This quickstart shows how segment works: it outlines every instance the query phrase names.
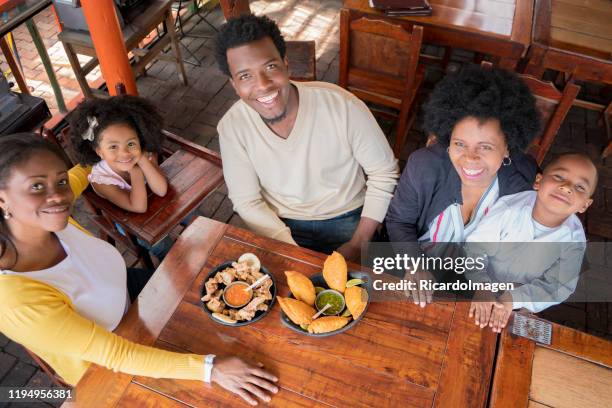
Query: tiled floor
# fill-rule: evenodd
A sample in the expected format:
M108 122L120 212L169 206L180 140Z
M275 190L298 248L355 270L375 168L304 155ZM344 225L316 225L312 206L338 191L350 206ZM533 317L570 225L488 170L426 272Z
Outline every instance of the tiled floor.
M181 86L173 63L160 61L153 64L146 77L139 78L137 82L140 94L153 100L165 116L168 129L195 142L215 150L219 149L216 125L220 118L237 98L226 77L217 70L214 61L212 39L185 37L181 41L201 62L201 66L186 64L189 86ZM251 8L255 13L268 15L277 21L287 39L315 39L317 49L317 79L336 83L338 78L339 22L339 8L342 0L317 1L313 0L251 0ZM586 151L596 162L602 174L593 209L587 213L587 224L600 235L590 234L589 239L593 241L606 241L612 239L612 182L612 165L599 160L599 152L607 138L595 113L574 107L569 115L552 150L552 154L570 150ZM551 309L544 314L548 318L601 336L612 337L612 307L610 303L591 304L579 303L567 303ZM46 380L21 348L0 335L0 385L22 385ZM36 21L44 38L59 75L66 99L78 92L78 87L71 72L61 44L57 43L55 22L47 10L37 17ZM25 52L33 49L26 30L18 29L16 35L28 82L34 89L33 93L44 97L51 107L55 107L45 76L35 54ZM199 210L202 215L241 226L241 220L234 213L224 187L211 195ZM402 156L404 160L410 152L424 144L424 136L417 118ZM186 30L198 34L214 34L203 22L194 26L194 19L186 25ZM459 52L454 53L450 69L460 63L471 59L471 53ZM428 71L428 81L433 82L444 74L439 68ZM208 19L218 27L224 20L218 9ZM392 133L392 123L380 122L387 135ZM77 218L88 224L80 205L77 209ZM612 268L612 253L600 258Z

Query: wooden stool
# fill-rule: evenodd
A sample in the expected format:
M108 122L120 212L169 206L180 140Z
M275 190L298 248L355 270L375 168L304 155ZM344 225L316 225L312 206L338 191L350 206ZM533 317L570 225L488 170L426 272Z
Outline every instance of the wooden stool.
M144 73L146 65L156 58L169 60L176 62L179 77L183 85L187 85L187 80L185 70L181 56L171 8L174 0L156 0L144 11L123 29L124 42L128 51L132 51L135 57L135 63L133 67L136 74ZM86 80L86 75L97 66L98 62L92 40L88 32L65 29L59 33L59 38L63 45L77 80L83 93L87 98L92 97L93 93ZM144 49L138 48L141 41L161 24L164 24L166 32L151 44L150 48ZM77 53L94 57L82 67L78 60ZM163 55L163 50L170 43L175 56Z

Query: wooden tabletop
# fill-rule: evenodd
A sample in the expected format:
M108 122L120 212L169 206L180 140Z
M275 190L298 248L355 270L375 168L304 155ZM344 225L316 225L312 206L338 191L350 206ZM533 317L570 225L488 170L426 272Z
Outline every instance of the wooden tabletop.
M612 398L612 342L566 327L552 323L551 345L539 344L532 340L514 335L506 329L502 334L498 352L490 403L491 408L536 407L566 407L577 408L608 407Z
M537 0L536 5L533 35L534 42L553 48L572 52L606 60L612 60L612 2L608 0Z
M278 376L281 389L270 402L271 406L305 406L478 407L485 406L492 371L497 336L489 330L480 331L467 317L469 304L451 302L434 304L422 309L409 302L372 302L361 322L345 333L326 338L313 338L291 331L280 322L279 308L276 304L267 316L254 324L237 328L218 325L201 309L200 289L208 272L222 262L238 258L243 253L253 251L276 277L280 296L286 296L288 292L283 271L294 270L310 275L320 273L325 255L259 236L238 228L200 217L186 229L118 328L117 333L138 342L170 350L203 354L236 355L248 360L263 362L268 370ZM201 382L145 378L116 373L97 366L90 369L76 387L77 405L82 407L151 406L244 406L243 401L215 385L209 386Z
M428 0L433 11L431 16L406 16L393 19L421 25L425 28L424 33L424 42L453 46L485 53L497 56L515 58L517 54L522 57L531 41L531 32L534 0ZM384 13L369 6L369 0L344 0L344 7L350 9L387 18Z

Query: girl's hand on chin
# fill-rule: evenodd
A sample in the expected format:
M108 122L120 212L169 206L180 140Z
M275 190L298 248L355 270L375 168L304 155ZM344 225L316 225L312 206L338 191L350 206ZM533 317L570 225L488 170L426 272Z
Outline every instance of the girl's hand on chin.
M134 175L138 175L144 177L144 175L141 168L138 164L139 163L135 163L134 165L129 171L130 176L132 179L133 180Z

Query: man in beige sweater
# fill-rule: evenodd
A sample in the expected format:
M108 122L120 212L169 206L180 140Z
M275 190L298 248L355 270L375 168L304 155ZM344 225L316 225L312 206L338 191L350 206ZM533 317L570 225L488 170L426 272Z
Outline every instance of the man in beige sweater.
M289 80L284 41L276 24L268 18L249 15L227 21L220 31L217 44L217 61L221 70L226 73L240 98L221 119L218 126L224 175L235 210L252 230L259 234L327 253L337 250L350 260L359 260L361 245L371 240L384 218L398 178L398 165L386 139L366 105L350 93L335 85L321 82L294 83Z

